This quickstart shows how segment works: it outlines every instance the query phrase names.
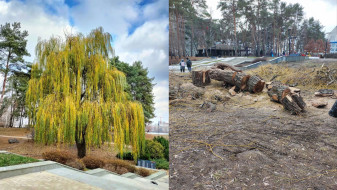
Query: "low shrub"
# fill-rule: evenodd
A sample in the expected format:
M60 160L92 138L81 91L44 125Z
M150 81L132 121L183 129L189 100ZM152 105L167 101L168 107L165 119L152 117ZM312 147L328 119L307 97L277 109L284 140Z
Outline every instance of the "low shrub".
M159 142L150 140L146 140L145 145L145 152L140 155L140 159L150 160L151 159L155 159L164 158L164 148Z
M86 168L91 169L102 168L105 164L103 160L102 159L91 156L87 156L83 158L82 161L86 167Z
M151 160L156 162L156 168L159 169L163 169L168 170L169 168L169 162L165 159L155 159Z
M144 168L137 168L136 174L141 175L139 176L145 177L149 176L151 174L150 170L148 170Z
M115 156L120 159L127 160L134 160L133 156L131 152L125 152L127 153L123 153L123 158L122 158L120 153L119 153Z
M107 161L104 168L108 170L119 174L123 174L128 172L135 173L137 169L135 166L126 161L117 159L115 160L111 160Z
M164 148L164 157L168 162L169 158L169 140L166 139L166 138L159 136L156 137L155 136L153 140L159 142Z
M70 167L75 168L79 170L84 170L86 168L84 162L83 164L82 160L78 159L73 159L75 160L70 160L65 163L65 165L70 166Z
M48 151L43 153L42 155L43 159L57 162L63 164L67 164L65 163L74 160L74 157L69 152L65 151L55 150L51 150L53 151Z

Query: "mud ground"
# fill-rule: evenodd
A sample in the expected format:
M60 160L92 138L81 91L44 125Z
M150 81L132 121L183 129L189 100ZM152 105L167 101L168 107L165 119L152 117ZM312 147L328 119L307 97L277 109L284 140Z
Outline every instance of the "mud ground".
M201 98L181 97L178 103L170 104L170 189L313 189L317 190L330 189L337 189L337 119L329 116L328 112L336 99L328 98L318 98L313 95L314 91L308 90L302 91L302 95L307 105L307 111L299 115L292 115L284 110L281 104L271 102L265 91L259 94L240 93L235 96L228 98L228 88L222 87L221 83L213 82L203 90L207 93ZM208 93L215 90L225 94L227 98L217 101L212 101L216 106L216 111L210 112L200 107ZM191 82L190 74L170 74L170 85L178 85ZM311 106L311 102L318 99L328 102L328 107L319 109Z

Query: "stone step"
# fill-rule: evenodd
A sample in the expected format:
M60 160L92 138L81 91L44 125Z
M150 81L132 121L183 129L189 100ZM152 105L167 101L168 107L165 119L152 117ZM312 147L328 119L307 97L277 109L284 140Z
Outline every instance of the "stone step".
M156 180L156 181L165 183L169 183L169 176L167 175L165 176L164 176Z
M3 167L0 167L0 179L2 179L16 176L21 175L48 170L57 168L61 168L64 166L62 165L52 161L43 161L41 162L37 162L25 164L16 165Z
M70 179L93 186L103 189L108 190L113 189L124 190L128 189L143 190L152 189L154 190L159 189L157 185L144 182L142 182L127 178L119 176L112 174L108 174L101 176L96 176L85 173L79 172L66 168L60 168L56 169L48 170L47 172Z
M156 180L152 180L141 177L137 177L133 179L133 180L141 182L145 184L152 184L157 185L159 189L169 189L169 184L167 183L161 182Z
M86 171L85 173L96 176L101 176L109 174L118 175L120 174L118 174L104 169L98 168L96 169L94 169Z
M146 177L146 179L152 180L156 180L168 174L167 173L166 171L159 171L151 175Z
M141 176L140 176L134 173L129 172L124 174L123 174L120 176L128 178L133 179L137 177L143 177Z

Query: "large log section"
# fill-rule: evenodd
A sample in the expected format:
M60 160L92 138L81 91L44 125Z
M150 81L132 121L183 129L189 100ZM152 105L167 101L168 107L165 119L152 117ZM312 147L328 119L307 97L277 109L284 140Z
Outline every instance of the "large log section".
M192 80L194 85L200 87L205 86L211 82L210 79L209 75L209 71L192 71Z
M216 65L212 67L209 71L209 75L211 79L217 80L219 81L223 81L226 83L236 87L241 90L248 90L252 93L257 93L262 91L264 87L265 83L260 77L256 76L251 76L244 73L240 70L237 70L230 66L225 64L216 64Z
M293 114L298 114L301 112L303 112L306 106L305 101L304 103L303 99L300 94L300 89L289 87L277 81L267 84L268 94L270 97L272 101L278 102L282 104L285 109L289 111Z

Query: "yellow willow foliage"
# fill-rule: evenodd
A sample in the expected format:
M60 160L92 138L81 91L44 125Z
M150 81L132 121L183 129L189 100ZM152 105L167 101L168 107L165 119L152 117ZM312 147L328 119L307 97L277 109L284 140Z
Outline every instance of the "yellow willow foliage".
M65 41L54 37L46 41L40 41L36 47L37 63L32 66L32 77L30 81L26 96L26 102L31 123L35 129L35 141L50 144L57 143L74 144L77 138L81 143L84 137L87 147L94 146L99 146L105 142L114 142L115 145L122 154L127 145L131 145L133 154L136 159L144 148L145 136L144 121L144 114L141 104L137 102L132 102L127 99L127 95L124 90L126 83L126 78L124 74L116 69L109 66L108 61L109 55L113 54L113 50L111 46L111 37L108 33L104 33L102 28L95 29L86 37L80 34L73 36L67 36Z

